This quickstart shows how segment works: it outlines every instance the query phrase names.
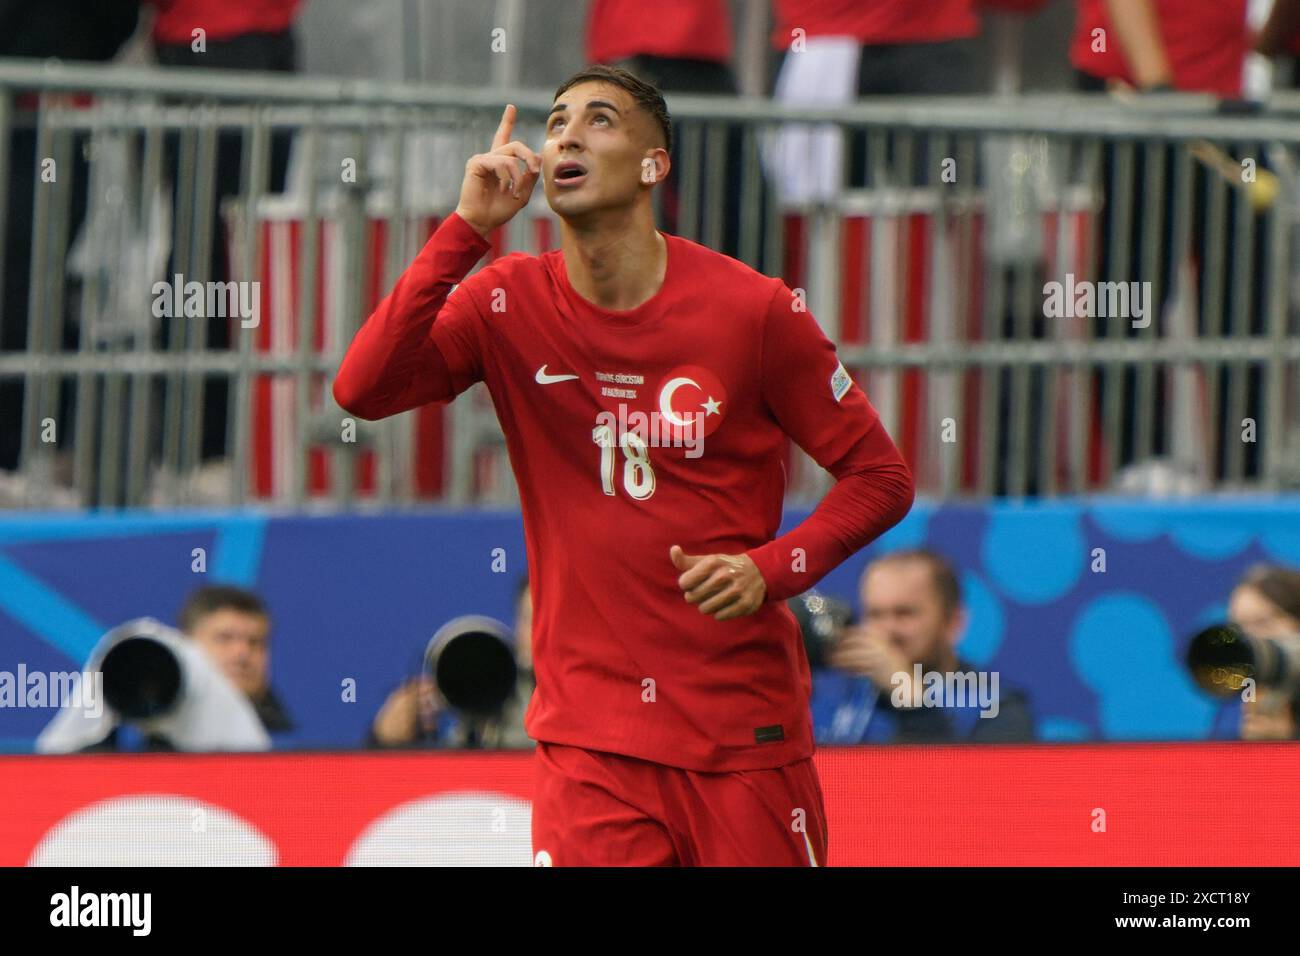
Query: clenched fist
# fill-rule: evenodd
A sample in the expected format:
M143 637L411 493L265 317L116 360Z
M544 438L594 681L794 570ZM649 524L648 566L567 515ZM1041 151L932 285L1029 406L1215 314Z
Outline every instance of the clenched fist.
M670 549L670 557L675 567L683 572L677 580L688 603L697 604L700 611L720 621L751 614L760 608L766 596L766 584L753 560L744 554L687 555L680 546L674 545Z

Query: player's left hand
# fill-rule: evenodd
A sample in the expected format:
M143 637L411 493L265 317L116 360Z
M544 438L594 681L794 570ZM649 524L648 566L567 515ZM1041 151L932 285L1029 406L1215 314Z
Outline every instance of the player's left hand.
M762 606L766 595L766 584L753 560L744 554L687 555L678 544L670 547L670 557L675 567L682 572L678 580L686 601L697 605L701 613L708 614L720 621L752 614Z

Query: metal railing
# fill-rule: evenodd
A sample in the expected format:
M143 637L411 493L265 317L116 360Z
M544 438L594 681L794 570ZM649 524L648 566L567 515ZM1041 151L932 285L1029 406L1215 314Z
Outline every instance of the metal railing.
M1259 115L1221 115L1206 97L1159 96L1127 103L1087 96L866 100L837 110L782 106L767 100L670 96L678 136L674 175L657 194L662 227L733 255L799 289L914 464L921 492L946 497L1193 488L1272 490L1300 484L1300 341L1297 333L1300 98L1280 96ZM488 143L504 98L521 108L520 138L538 143L549 92L440 88L221 72L0 63L0 233L6 237L0 318L9 350L0 352L0 399L20 431L6 505L273 504L398 505L434 498L458 504L517 500L502 440L481 385L442 412L422 409L381 423L352 422L331 401L328 384L354 331L422 245L436 219L454 207L465 158ZM224 342L208 317L158 316L160 288L174 306L189 282L255 290L258 323L229 321ZM529 207L503 230L501 250L541 251L559 236L540 189ZM844 154L835 189L790 201L788 186L830 153ZM812 500L826 488L827 476L797 455L790 494ZM1117 317L1079 315L1081 302L1116 301L1121 285L1139 293Z

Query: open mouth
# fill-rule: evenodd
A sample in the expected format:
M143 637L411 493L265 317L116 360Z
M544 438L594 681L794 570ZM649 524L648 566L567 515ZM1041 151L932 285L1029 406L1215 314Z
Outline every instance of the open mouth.
M573 161L565 161L556 167L553 177L557 186L574 186L585 180L586 170L582 165Z

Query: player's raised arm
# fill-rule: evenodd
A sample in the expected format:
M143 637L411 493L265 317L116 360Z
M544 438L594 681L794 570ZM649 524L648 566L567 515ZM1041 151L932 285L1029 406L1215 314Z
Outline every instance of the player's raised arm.
M482 358L475 326L479 319L475 305L465 296L448 296L490 247L486 236L525 206L540 173L541 159L524 144L510 139L516 115L515 106L507 105L489 151L469 158L456 213L447 218L356 334L333 381L333 396L341 408L358 417L371 420L386 417L432 402L449 400L482 375ZM440 348L431 333L435 322L439 327Z
M511 139L516 116L516 107L507 104L489 152L473 156L468 160L456 213L483 236L508 221L527 204L541 171L541 158L522 142Z

